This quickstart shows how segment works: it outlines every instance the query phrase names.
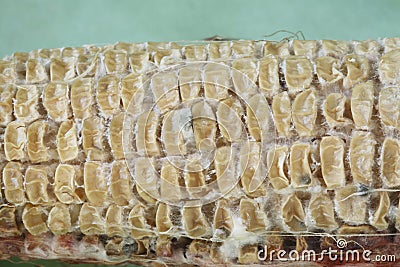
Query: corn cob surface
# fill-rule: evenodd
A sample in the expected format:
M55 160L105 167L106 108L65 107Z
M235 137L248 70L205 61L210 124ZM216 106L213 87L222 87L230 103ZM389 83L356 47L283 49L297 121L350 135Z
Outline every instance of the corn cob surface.
M76 262L94 262L112 264L131 262L143 265L271 264L257 259L258 251L265 246L271 249L320 250L334 243L334 237L349 235L357 241L378 251L387 251L400 244L397 234L400 229L399 197L400 179L400 38L354 41L303 41L277 42L244 40L182 44L174 43L120 43L103 47L90 46L17 52L0 61L0 164L1 172L0 249L2 258L18 256L24 259L44 258Z

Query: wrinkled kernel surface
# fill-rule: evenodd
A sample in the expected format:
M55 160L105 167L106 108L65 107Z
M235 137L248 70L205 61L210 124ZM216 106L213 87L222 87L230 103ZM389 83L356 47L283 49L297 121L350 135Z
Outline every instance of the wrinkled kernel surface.
M143 264L207 265L260 264L257 256L260 247L271 249L319 249L330 242L328 234L397 234L400 229L400 193L400 42L397 37L382 40L350 41L329 40L277 42L244 40L199 42L187 44L150 42L141 44L119 43L102 47L91 46L18 52L0 61L0 175L2 186L0 194L0 251L4 257L45 258L113 263L128 261ZM379 242L358 240L369 250L368 244L395 244L381 235ZM305 233L312 233L319 241L307 237Z

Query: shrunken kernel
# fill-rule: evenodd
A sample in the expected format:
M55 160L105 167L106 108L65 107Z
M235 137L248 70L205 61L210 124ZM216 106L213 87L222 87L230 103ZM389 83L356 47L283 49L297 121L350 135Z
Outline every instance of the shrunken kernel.
M73 48L35 50L29 53L17 53L0 61L0 165L2 188L0 195L0 249L3 257L19 256L28 259L45 258L114 264L126 261L144 265L201 265L262 264L259 255L260 247L280 250L294 246L296 252L324 248L331 244L330 235L373 234L356 240L365 247L395 242L383 235L375 243L375 234L396 235L399 228L400 140L399 42L395 38L382 41L316 41L300 40L276 42L247 40L215 41L184 44L171 42L121 43L102 47L88 46Z

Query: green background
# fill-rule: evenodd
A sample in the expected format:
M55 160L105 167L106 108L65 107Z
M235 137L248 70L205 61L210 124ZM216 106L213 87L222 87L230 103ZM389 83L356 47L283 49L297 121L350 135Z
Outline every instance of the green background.
M307 39L361 39L400 36L400 0L310 0L306 1L284 0L265 1L259 0L246 1L234 0L171 0L167 1L155 0L131 1L127 0L111 1L101 0L97 1L91 0L82 1L76 0L0 0L0 58L18 51L27 51L35 49L69 46L80 46L84 44L103 44L124 41L131 42L197 40L218 34L225 37L259 39L278 30L286 30L294 32L301 30ZM67 266L56 262L35 261L38 265L57 266ZM272 39L277 40L288 36L288 34L277 34ZM0 266L11 266L9 261L0 261ZM35 265L25 263L16 265L22 267Z
M306 1L284 0L265 1L261 0L221 0L171 0L167 1L157 0L144 0L140 1L118 0L113 1L103 0L98 1L90 0L40 0L36 1L22 0L0 0L0 58L17 51L27 51L39 48L45 48L69 46L79 46L83 44L98 44L113 43L117 41L164 41L197 40L212 36L216 34L228 37L258 39L277 30L302 31L307 39L361 39L398 36L400 29L400 0L314 0ZM279 39L283 36L275 36Z

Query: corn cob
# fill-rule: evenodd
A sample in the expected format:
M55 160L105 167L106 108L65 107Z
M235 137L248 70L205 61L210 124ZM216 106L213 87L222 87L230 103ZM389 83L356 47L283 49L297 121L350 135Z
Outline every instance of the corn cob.
M333 243L331 237L348 235L359 243L381 252L399 245L400 215L398 211L400 178L400 39L389 38L376 41L301 41L279 42L243 40L184 44L171 43L120 43L103 47L89 46L73 48L35 50L28 53L18 52L0 61L0 165L1 171L0 246L1 258L18 256L24 259L57 259L73 262L93 262L113 264L129 262L145 265L267 264L272 262L258 259L259 249L265 246L271 249L320 250Z

